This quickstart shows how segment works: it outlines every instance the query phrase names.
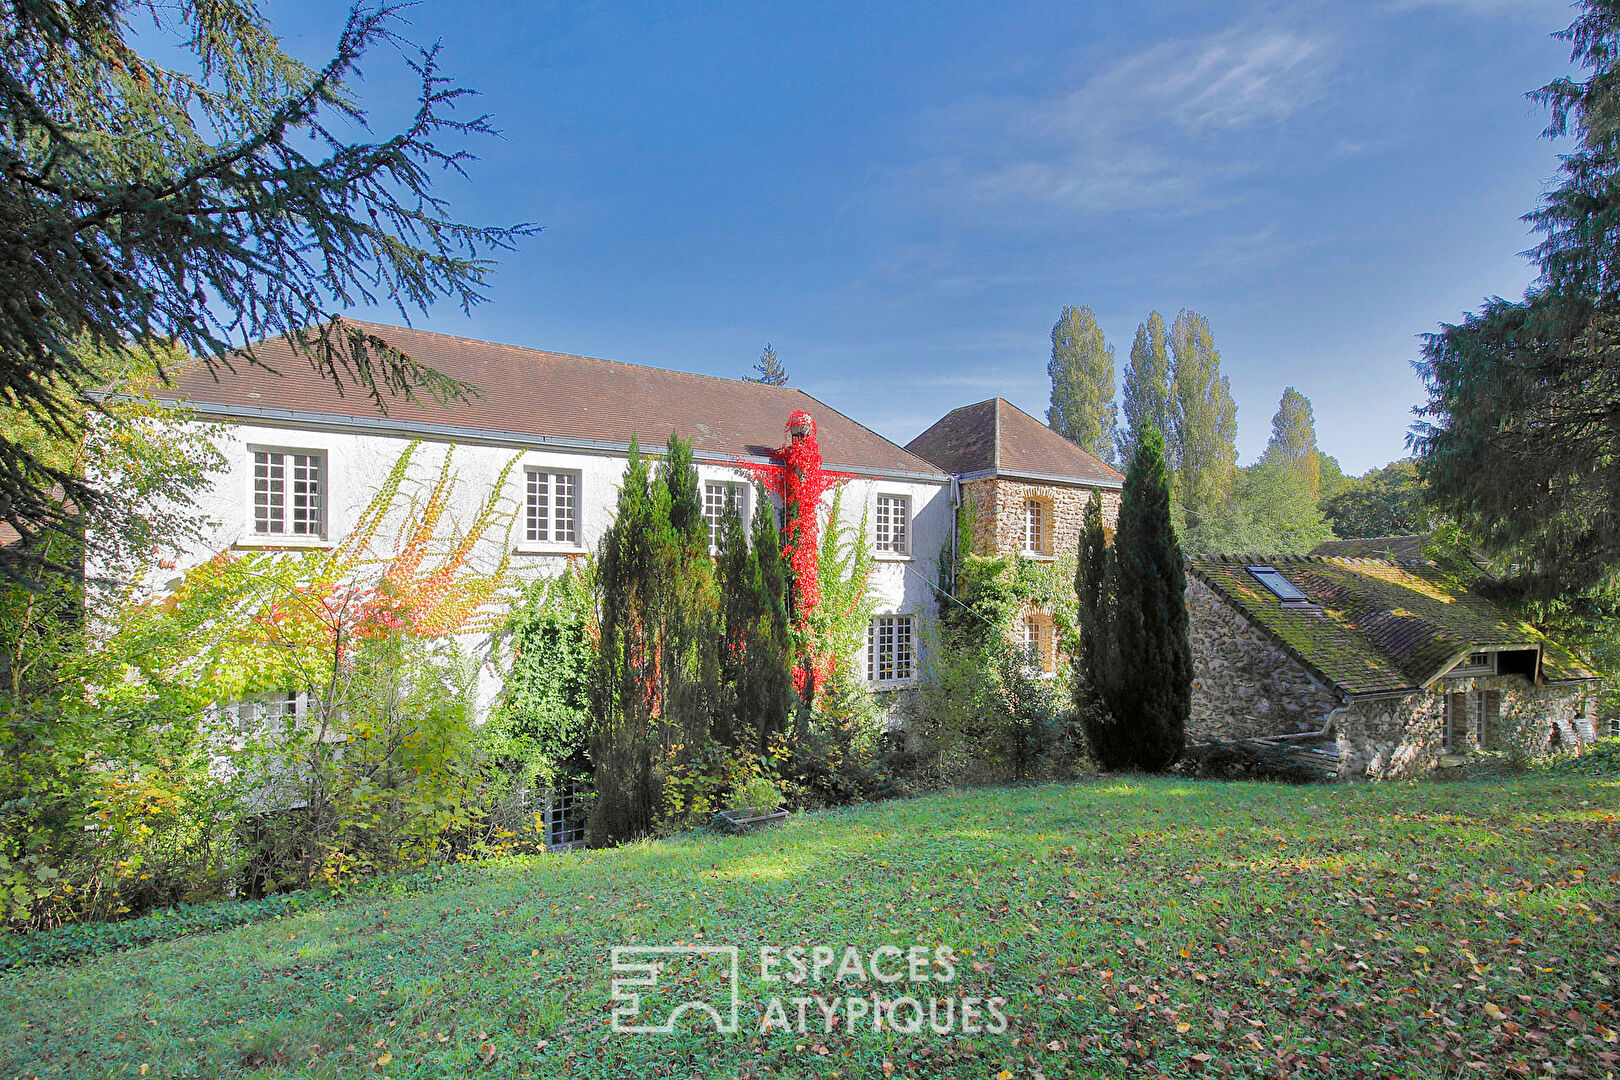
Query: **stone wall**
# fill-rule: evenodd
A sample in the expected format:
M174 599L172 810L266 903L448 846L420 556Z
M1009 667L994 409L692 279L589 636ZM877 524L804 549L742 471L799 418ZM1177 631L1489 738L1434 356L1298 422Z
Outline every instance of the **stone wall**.
M1290 734L1321 729L1327 714L1341 703L1340 696L1311 674L1302 664L1230 607L1212 588L1189 574L1186 595L1194 673L1188 736L1190 742Z
M1549 751L1556 730L1558 744L1568 748L1582 741L1581 722L1589 707L1588 697L1580 687L1534 685L1521 676L1492 676L1442 681L1425 691L1402 698L1373 699L1354 703L1335 717L1342 779L1396 779L1413 777L1433 768L1445 752L1445 695L1491 689L1501 693L1501 719L1498 729L1505 738L1513 728L1523 726L1524 736L1515 741L1527 754Z
M963 539L967 551L981 555L1018 553L1022 547L1025 502L1032 496L1048 503L1052 528L1047 548L1048 556L1076 553L1083 524L1084 510L1092 489L1088 487L1028 483L995 477L964 482L961 486L963 500L971 503L973 511L972 535ZM1119 489L1100 488L1104 527L1111 532L1116 526L1120 500Z

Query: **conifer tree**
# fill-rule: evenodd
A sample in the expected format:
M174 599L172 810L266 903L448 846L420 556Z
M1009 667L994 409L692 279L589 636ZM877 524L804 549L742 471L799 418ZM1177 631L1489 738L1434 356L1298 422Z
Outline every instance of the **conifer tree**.
M745 376L743 380L773 386L784 386L788 384L789 378L788 373L771 344L767 343L764 347L760 359L756 363L754 369L758 374L751 376Z
M672 434L658 476L654 478L634 439L613 523L602 538L598 559L599 644L591 680L589 752L597 793L587 827L589 842L596 847L648 834L657 823L664 773L679 748L700 746L707 740L720 707L717 599L690 444Z
M691 443L671 433L659 471L656 500L667 513L667 530L656 545L658 586L663 597L660 674L669 744L695 749L707 741L720 708L719 681L718 597L710 548L710 527L702 513L701 486L693 461Z
M385 406L394 395L459 396L467 389L335 315L357 305L387 302L406 315L445 297L464 309L483 300L492 253L508 248L531 228L487 228L457 222L432 184L440 172L460 172L469 157L458 142L494 131L486 117L456 112L468 94L443 77L436 46L407 59L419 81L403 127L371 140L358 94L360 64L378 47L409 50L399 6L354 6L328 63L314 70L287 53L274 29L249 0L170 4L41 0L6 6L0 64L0 149L6 180L0 187L0 377L11 405L64 440L84 437L83 397L103 388L89 356L124 358L166 341L220 372L232 350L283 333L322 377ZM0 547L0 577L39 577L42 571L80 572L83 566L47 566L48 533L83 537L82 517L109 499L100 483L53 465L30 444L0 432L0 515L25 541Z
M1173 364L1172 395L1173 423L1165 434L1166 461L1175 481L1175 497L1190 529L1222 513L1231 492L1236 473L1236 407L1231 396L1229 379L1220 373L1220 361L1206 317L1184 309L1179 313L1171 328L1170 343Z
M758 488L759 501L753 524L752 545L734 508L728 510L723 524L720 563L723 625L721 651L722 675L730 711L724 743L763 754L769 735L786 730L797 698L792 679L793 645L786 604L787 592L786 569L772 507Z
M1084 512L1075 579L1078 646L1071 660L1074 719L1094 759L1107 768L1119 767L1124 761L1116 734L1117 728L1111 724L1100 690L1102 650L1108 635L1108 612L1103 591L1108 554L1099 493L1093 489Z
M1545 138L1572 137L1554 181L1527 219L1543 238L1531 253L1541 275L1520 301L1498 298L1427 336L1419 368L1429 395L1411 439L1428 501L1463 526L1484 552L1514 569L1497 587L1538 604L1573 605L1602 622L1620 594L1620 439L1620 365L1614 360L1620 345L1620 1L1582 0L1575 23L1554 36L1566 42L1584 77L1561 76L1528 96L1552 110Z
M620 489L614 520L600 542L596 583L599 618L599 639L591 676L588 748L596 794L586 829L591 846L603 846L651 831L658 793L654 774L656 721L660 704L656 695L658 627L662 616L655 582L657 513L648 466L632 437L627 471Z
M1171 400L1171 367L1164 322L1159 312L1153 310L1144 324L1139 324L1132 346L1123 389L1123 410L1125 423L1118 434L1119 462L1127 465L1133 456L1137 433L1150 423L1166 433L1172 429L1173 415Z
M1050 427L1081 448L1110 463L1114 459L1117 418L1114 378L1114 356L1090 307L1065 307L1051 333L1052 350L1048 368L1052 388L1047 418Z
M1148 771L1163 771L1182 754L1190 709L1192 665L1185 600L1185 564L1174 532L1169 485L1160 432L1150 426L1142 432L1127 473L1115 541L1108 557L1103 589L1108 612L1100 685L1109 716L1103 746L1110 748L1103 764L1116 768L1127 764Z

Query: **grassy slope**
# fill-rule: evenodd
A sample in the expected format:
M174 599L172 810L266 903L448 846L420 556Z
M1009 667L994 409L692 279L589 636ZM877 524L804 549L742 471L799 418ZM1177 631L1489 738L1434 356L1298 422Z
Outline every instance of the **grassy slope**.
M385 898L0 979L0 1075L144 1075L625 1076L1018 1076L1209 1073L1452 1076L1471 1057L1490 1064L1480 1075L1542 1074L1541 1058L1601 1076L1616 1071L1620 784L1576 777L1509 782L1346 786L1330 788L1131 780L966 792L802 817L763 838L701 837L494 867L472 884L391 900ZM955 992L1006 995L1015 1026L1004 1036L950 1037L873 1032L818 1034L689 1032L666 1038L609 1033L607 951L613 944L695 942L745 945L944 943L964 957ZM783 989L747 985L745 1002Z

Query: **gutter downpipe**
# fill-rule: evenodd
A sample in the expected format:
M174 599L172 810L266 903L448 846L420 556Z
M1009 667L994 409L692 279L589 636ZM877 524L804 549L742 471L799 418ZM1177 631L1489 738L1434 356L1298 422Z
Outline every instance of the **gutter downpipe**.
M951 530L951 547L953 582L954 589L954 571L960 557L959 552L960 537L959 532L961 497L961 489L959 476L952 474L950 487L952 515Z

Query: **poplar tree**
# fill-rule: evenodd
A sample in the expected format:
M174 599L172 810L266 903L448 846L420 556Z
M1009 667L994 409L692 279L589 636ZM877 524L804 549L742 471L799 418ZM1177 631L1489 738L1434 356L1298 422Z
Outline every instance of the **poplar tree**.
M1192 664L1185 599L1185 564L1175 535L1162 435L1151 425L1142 432L1126 476L1115 540L1107 560L1102 601L1108 610L1100 676L1102 696L1109 715L1102 737L1099 761L1111 769L1127 766L1160 772L1178 759L1185 745L1185 730L1190 711Z
M1096 457L1108 462L1114 461L1117 418L1114 377L1114 355L1090 307L1065 306L1051 333L1051 357L1048 367L1051 389L1047 421L1051 428Z
M442 76L436 45L409 60L419 79L415 112L398 132L370 140L357 90L359 64L376 46L408 48L397 7L354 8L325 67L310 69L283 51L272 27L248 0L171 4L36 0L7 6L0 52L0 160L7 181L0 185L0 379L8 404L70 441L84 437L82 399L100 387L88 356L117 357L168 342L219 370L257 361L233 351L282 333L326 379L384 405L395 395L455 398L469 389L334 316L348 307L386 301L407 315L445 297L464 309L483 300L490 253L507 248L530 227L490 228L459 223L432 189L437 173L461 171L469 155L442 140L494 132L485 116L455 117L468 93ZM23 540L0 549L0 577L37 579L45 572L80 573L82 565L47 565L48 533L80 534L84 518L110 497L98 483L43 459L31 444L0 434L0 516Z
M1278 410L1272 421L1272 432L1264 457L1290 468L1305 481L1312 504L1316 502L1321 492L1321 457L1317 445L1313 410L1310 401L1290 385L1283 391Z
M1123 387L1123 413L1125 422L1118 435L1119 462L1128 463L1134 455L1137 433L1150 423L1164 433L1172 430L1173 416L1171 397L1171 367L1164 322L1157 310L1151 312L1145 323L1139 324L1131 349Z
M1229 379L1220 373L1220 354L1215 348L1207 318L1183 308L1172 325L1170 339L1173 368L1171 401L1174 419L1164 441L1170 469L1175 479L1175 494L1189 529L1221 514L1232 491L1236 468L1236 407L1230 392Z

